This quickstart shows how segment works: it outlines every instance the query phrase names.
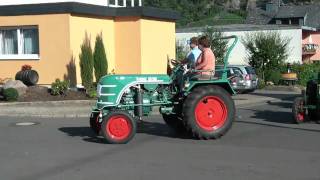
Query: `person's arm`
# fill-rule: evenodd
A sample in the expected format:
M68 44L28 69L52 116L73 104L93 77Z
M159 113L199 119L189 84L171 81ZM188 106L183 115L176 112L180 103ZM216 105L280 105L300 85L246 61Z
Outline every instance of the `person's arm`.
M195 69L198 70L202 70L208 63L208 59L205 51L204 53L203 51L202 55L199 56L199 58L201 58L196 61L198 62Z

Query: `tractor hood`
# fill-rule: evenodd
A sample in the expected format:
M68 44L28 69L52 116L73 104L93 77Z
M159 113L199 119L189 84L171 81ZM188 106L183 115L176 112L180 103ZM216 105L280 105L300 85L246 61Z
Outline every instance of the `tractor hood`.
M149 74L145 75L108 75L101 78L97 87L98 95L97 107L100 109L106 106L117 106L120 102L122 96L125 91L126 90L131 87L136 85L143 84L152 85L167 84L171 83L171 78L167 75L154 75Z
M101 78L99 82L99 84L105 85L110 84L119 84L117 83L124 84L122 83L127 84L131 82L139 82L141 85L141 81L143 84L148 83L158 83L162 84L164 82L169 83L170 81L170 77L167 75L155 75L147 74L145 75L107 75Z

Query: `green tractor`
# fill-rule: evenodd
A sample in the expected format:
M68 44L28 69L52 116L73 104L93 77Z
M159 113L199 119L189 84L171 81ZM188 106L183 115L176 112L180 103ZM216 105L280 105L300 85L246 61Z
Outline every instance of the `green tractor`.
M90 119L90 126L97 135L102 135L108 143L115 144L121 144L129 142L135 135L137 127L137 123L141 120L143 116L148 116L154 107L159 107L159 110L166 124L178 132L186 132L200 139L215 139L221 137L230 129L235 118L235 107L234 102L231 97L235 93L229 83L227 76L227 68L229 55L238 41L238 36L230 36L223 39L234 39L224 58L224 68L219 70L223 72L221 77L199 75L201 71L189 69L182 65L177 65L170 75L107 75L100 79L97 89L98 99L95 107L93 108Z
M304 123L310 121L318 121L319 123L320 115L320 85L319 87L320 81L320 73L319 73L315 75L313 79L312 79L307 82L307 86L305 91L302 91L302 95L301 97L297 97L294 101L292 109L293 116L295 123L299 124Z

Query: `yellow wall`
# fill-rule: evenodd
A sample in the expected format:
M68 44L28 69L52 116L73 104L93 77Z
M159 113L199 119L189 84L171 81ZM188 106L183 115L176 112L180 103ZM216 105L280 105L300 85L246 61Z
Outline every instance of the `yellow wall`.
M39 36L40 60L0 60L0 78L14 78L16 74L24 64L30 64L40 75L39 84L50 84L57 78L63 79L70 74L67 67L74 58L76 67L76 73L74 78L79 86L81 83L79 60L80 48L86 33L91 37L92 49L94 49L95 37L102 32L108 61L108 69L110 73L114 69L117 74L166 74L167 57L171 58L175 58L175 23L159 20L141 19L141 17L124 17L110 18L92 17L64 14L51 14L49 15L11 16L0 16L0 26L13 26L36 25L39 27Z
M120 18L115 18L115 31L116 39L115 43L116 61L116 69L115 69L117 74L141 74L141 47L140 43L142 34L141 35L140 21L138 17L124 17Z
M162 21L158 20L140 19L141 27L141 61L142 69L141 74L166 74L167 70L167 58L174 59L175 57L175 22Z
M115 42L114 20L109 18L86 17L80 16L71 15L70 18L70 60L72 56L75 58L75 62L77 75L77 84L81 84L81 79L79 63L79 57L81 50L80 46L83 42L86 32L91 39L91 45L93 52L94 50L96 36L102 32L105 47L108 63L108 71L111 72L115 67L115 46L114 42Z
M70 49L69 40L69 14L54 14L50 15L43 15L21 16L0 16L0 27L7 26L13 26L36 25L39 27L39 38L40 56L40 60L0 60L0 78L14 78L16 73L20 70L22 65L27 64L31 65L39 74L40 77L39 82L41 84L50 84L57 78L63 79L64 75L68 72L67 71L66 65L70 56L69 49Z

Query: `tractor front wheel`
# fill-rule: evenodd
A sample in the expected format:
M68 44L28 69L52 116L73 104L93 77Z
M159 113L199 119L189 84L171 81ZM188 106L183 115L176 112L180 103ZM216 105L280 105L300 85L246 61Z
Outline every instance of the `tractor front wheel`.
M304 99L301 97L297 97L294 101L292 109L293 117L294 117L294 121L298 124L300 124L306 122L307 118L306 111L304 108L305 102L304 104Z
M189 94L184 103L183 112L184 121L191 130L194 136L200 139L215 139L220 137L224 135L231 127L235 117L235 107L234 102L231 97L226 90L218 86L211 85L213 86L202 86L195 89Z
M99 135L101 128L101 124L99 122L99 113L91 113L90 120L90 127L95 134Z
M107 142L107 143L114 144L124 144L130 141L134 136L136 132L136 123L133 117L128 112L124 111L113 111L103 118L103 122L101 126L101 131L103 136Z

